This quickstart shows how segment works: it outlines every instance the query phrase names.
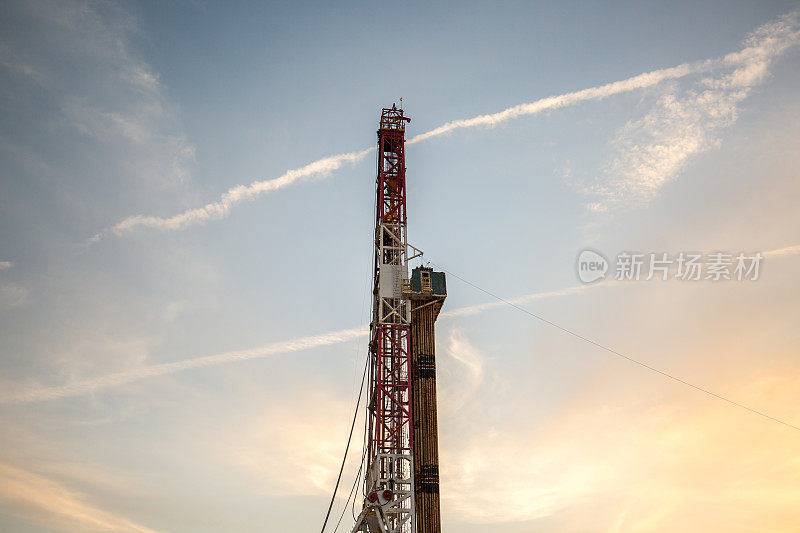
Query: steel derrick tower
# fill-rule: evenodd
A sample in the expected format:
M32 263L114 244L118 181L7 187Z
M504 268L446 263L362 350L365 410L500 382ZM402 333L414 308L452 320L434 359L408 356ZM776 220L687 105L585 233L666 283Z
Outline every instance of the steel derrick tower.
M405 124L411 120L394 106L383 109L378 130L373 295L370 348L367 451L364 487L366 496L363 509L352 531L398 533L415 533L413 463L410 335L411 303L402 293L409 291L405 169L404 140Z
M369 386L363 507L352 532L377 533L440 533L438 453L438 439L436 407L435 352L434 324L446 297L445 274L425 267L415 268L409 278L408 261L423 254L407 242L405 139L405 124L411 120L394 106L383 109L378 131L373 296L369 362Z

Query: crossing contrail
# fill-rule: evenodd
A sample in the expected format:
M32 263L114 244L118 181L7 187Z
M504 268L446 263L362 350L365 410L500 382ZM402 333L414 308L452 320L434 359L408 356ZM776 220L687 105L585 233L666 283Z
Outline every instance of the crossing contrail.
M719 68L752 67L766 57L777 57L798 42L798 12L794 11L760 27L745 40L742 50L717 58L698 61L640 74L626 79L513 106L496 113L448 122L431 130L412 137L406 144L412 145L460 129L495 126L519 117L536 115L542 112L572 106L583 102L600 100L616 95L655 86L667 80L673 80ZM171 216L133 215L92 237L89 242L96 242L111 234L121 235L137 227L148 227L166 230L178 230L229 216L232 208L244 202L252 201L261 196L309 179L325 177L345 164L355 164L374 152L375 147L325 157L298 168L289 170L277 178L237 186L224 193L217 201Z
M324 346L342 344L368 335L370 326L365 325L346 329L269 344L250 349L219 354L138 368L59 386L39 388L15 394L0 396L0 404L24 404L84 395L98 390L120 386L144 379L162 376L188 370L265 357L302 351ZM534 300L577 293L601 284L570 287L566 289L525 295L509 300L517 303L523 303ZM490 302L461 308L441 314L443 318L473 315L498 307L498 303Z
M199 208L190 209L170 217L160 217L145 215L137 215L129 217L111 228L93 236L89 242L96 242L111 233L119 235L140 226L172 230L177 230L212 220L225 218L229 215L232 208L241 203L251 201L260 196L286 187L303 180L323 176L339 168L346 163L356 163L374 151L375 147L362 150L335 155L320 159L299 168L290 170L275 179L254 182L248 185L240 185L230 189L216 201Z
M317 160L302 167L290 170L277 178L240 185L229 190L216 201L199 208L190 209L176 215L165 217L146 215L135 215L127 218L110 228L92 237L89 241L96 242L110 234L121 235L137 227L147 227L165 230L178 230L229 216L231 209L236 205L314 177L323 177L338 169L345 163L355 164L374 152L375 148L370 148L331 156ZM720 62L711 60L685 64L674 67L641 74L624 80L561 95L548 97L529 103L514 106L497 113L450 122L412 138L406 143L412 145L460 129L482 126L493 126L521 116L538 114L544 111L574 105L583 101L603 99L613 95L653 86L668 79L674 79L705 70Z
M708 70L713 67L721 64L721 60L705 60L641 74L627 79L560 95L543 98L534 102L517 105L496 113L477 116L472 118L453 121L411 138L406 144L413 144L448 133L454 130L484 126L494 126L519 117L539 114L544 111L575 105L582 102L594 100L599 100L623 93L654 86L666 80L682 78L688 75Z
M97 390L119 386L144 379L166 375L187 370L276 355L301 351L323 346L339 344L367 335L369 331L367 325L355 328L345 329L318 335L269 344L260 347L238 351L234 351L197 358L143 367L59 386L35 389L18 394L0 397L0 404L28 403L65 398L87 394Z
M765 252L763 254L764 257L776 257L796 255L800 254L800 245L795 245Z
M355 339L366 337L369 332L369 325L362 326L263 345L259 347L138 368L59 386L31 389L27 391L0 396L0 405L31 403L77 396L88 394L101 389L116 387L144 379L162 376L188 370L247 360L303 351L319 347L342 344ZM441 313L440 318L447 319L474 315L505 306L509 303L517 305L548 298L578 294L597 287L620 286L616 280L608 280L603 282L573 286L555 290L525 294L502 301L489 302L467 306ZM800 244L763 252L762 257L786 257L800 254Z

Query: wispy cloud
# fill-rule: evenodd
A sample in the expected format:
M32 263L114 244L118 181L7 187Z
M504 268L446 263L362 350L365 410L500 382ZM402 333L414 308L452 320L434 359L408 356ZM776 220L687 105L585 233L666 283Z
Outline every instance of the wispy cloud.
M7 9L7 23L27 28L25 32L6 32L0 44L0 68L10 92L27 96L26 105L16 104L8 113L19 114L16 119L45 138L55 133L63 137L77 134L82 143L113 156L114 168L103 172L114 172L114 181L129 177L139 188L144 182L158 190L189 180L194 157L194 149L180 130L167 99L165 89L156 73L138 53L133 43L138 37L137 19L116 3L99 4L83 0L62 1L18 2ZM6 132L13 151L21 151L15 132ZM40 160L49 161L51 154L46 151L35 154ZM35 100L38 106L31 105L30 100Z
M0 282L0 310L7 310L23 306L28 302L28 290L24 287L18 284L11 282Z
M232 466L255 478L254 482L266 492L283 495L315 495L328 493L335 482L342 451L342 418L352 416L353 405L340 395L324 389L315 391L299 390L283 393L282 401L271 401L258 405L255 416L243 427L237 428L234 436L226 436L223 441L214 445L220 448L215 454L230 461ZM353 447L346 480L354 478L358 460L352 460L358 452Z
M24 305L28 299L28 291L23 287L15 283L9 282L4 282L0 281L0 310L5 310ZM15 265L10 261L0 261L0 272L10 269Z
M721 65L723 72L703 78L687 91L675 85L660 98L655 108L640 119L626 124L612 143L617 154L605 164L604 176L585 190L594 199L588 205L590 210L603 212L622 207L638 207L646 205L657 195L663 186L676 178L694 156L720 144L716 133L737 121L740 103L750 95L753 89L766 80L772 62L789 48L800 43L800 12L793 12L760 27L747 38L741 51L728 55L716 62Z
M659 138L651 149L632 147L628 150L631 154L612 164L616 173L634 177L634 155L645 150L650 157L642 156L638 166L643 167L648 164L657 168L638 180L647 183L657 183L666 179L658 176L673 175L687 158L681 153L696 153L706 141L705 133L683 142L685 146L661 150L654 146L674 141L672 133L688 120L695 122L703 118L712 118L721 124L730 119L730 107L745 97L753 85L763 79L770 61L782 53L797 40L797 14L793 13L760 28L747 40L743 50L720 58L699 61L644 73L622 80L513 106L499 112L449 122L410 139L407 144L411 145L461 129L494 126L519 117L536 115L542 112L575 105L583 102L600 100L616 95L654 86L668 80L673 80L722 67L736 67L734 73L719 79L710 78L702 82L708 85L708 91L696 96L693 104L682 104L668 98L661 102L659 114L642 120L642 125L632 124L627 127L631 130L641 129L663 117L667 118L669 133L650 133ZM167 217L135 215L92 237L91 242L95 242L110 234L120 235L137 227L146 227L173 230L183 229L193 225L227 217L234 206L286 187L304 179L326 176L346 163L356 163L374 151L374 147L327 157L288 171L277 178L234 187L217 200L205 206ZM657 157L667 158L662 162L655 161ZM660 174L654 174L660 168Z
M700 401L681 395L662 397L657 403L641 402L640 391L597 385L555 409L556 415L533 423L529 408L520 405L515 416L504 418L499 414L507 410L507 398L487 401L497 422L487 431L470 431L469 418L441 435L443 508L465 521L478 523L541 520L534 529L568 531L659 531L688 530L725 531L738 528L788 531L798 518L796 478L800 474L796 434L771 423L750 427L738 417L731 417L723 404ZM797 401L797 384L792 371L727 386L749 402L763 404L777 410ZM719 508L735 508L745 504L749 513L720 515ZM733 434L738 435L736 445L729 444ZM611 383L620 377L608 376Z
M98 531L140 533L156 533L156 531L117 514L101 509L88 501L86 496L60 483L35 473L0 462L0 500L5 508L12 508L14 512L41 522L55 524L73 531Z
M441 390L440 409L444 412L452 412L460 410L473 396L483 380L485 371L485 357L480 352L466 337L460 328L455 328L451 331L444 348L443 355L458 363L458 368L449 368L458 377L440 380L437 385ZM439 364L440 371L444 371L448 366ZM457 387L447 387L447 383L457 383Z

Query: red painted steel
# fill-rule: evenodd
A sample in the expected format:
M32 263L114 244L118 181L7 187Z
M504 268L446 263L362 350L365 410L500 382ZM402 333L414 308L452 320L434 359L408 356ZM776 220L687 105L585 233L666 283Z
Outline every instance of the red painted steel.
M378 132L378 158L376 188L375 265L373 290L374 300L371 338L369 443L368 466L381 454L410 454L412 449L411 413L410 325L409 316L403 316L403 312L392 313L392 309L405 309L401 294L398 298L382 298L380 292L381 265L406 266L406 194L404 144L405 123L411 120L403 115L403 110L394 107L382 109L380 125ZM391 461L383 461L379 469L383 477L391 477Z

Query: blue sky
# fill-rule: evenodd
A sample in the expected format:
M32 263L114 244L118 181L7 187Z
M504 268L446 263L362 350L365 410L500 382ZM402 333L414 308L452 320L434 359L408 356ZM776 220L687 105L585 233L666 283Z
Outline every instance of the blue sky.
M411 138L466 119L407 147L410 240L432 261L505 298L533 295L522 304L555 322L728 397L796 423L798 339L798 132L800 64L796 2L579 3L293 4L14 2L0 7L0 318L0 529L12 531L306 531L320 526L346 438L366 347L360 326L368 321L374 179L374 142L380 108L404 100ZM799 522L797 433L622 362L504 306L462 311L491 299L453 277L438 333L443 509L446 530L470 533L540 531L794 530ZM621 252L763 252L766 257L757 282L640 282L580 285L574 259L587 246L612 257Z

